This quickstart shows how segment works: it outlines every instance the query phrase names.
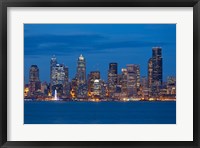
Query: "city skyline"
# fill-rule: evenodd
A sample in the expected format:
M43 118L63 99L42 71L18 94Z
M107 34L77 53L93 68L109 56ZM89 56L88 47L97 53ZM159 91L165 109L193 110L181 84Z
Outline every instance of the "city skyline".
M101 71L92 71L86 76L87 63L85 57L81 54L77 59L77 65L73 67L76 68L76 73L74 77L70 82L69 77L69 68L65 65L58 62L54 55L50 60L50 83L46 82L41 82L39 77L39 69L37 65L31 65L29 72L29 83L25 84L24 95L26 99L34 98L40 100L59 100L58 97L65 100L78 101L116 101L143 100L147 101L156 100L174 100L176 97L176 77L172 76L168 76L167 82L163 82L163 66L162 47L152 47L152 55L149 59L147 66L148 68L148 75L146 76L140 77L140 66L137 64L127 64L125 68L122 68L120 73L118 73L118 63L109 63L109 67L107 73L107 80L101 79Z
M176 25L171 24L165 25L152 25L116 24L111 26L111 24L99 24L94 25L90 24L60 25L31 25L25 24L25 29L24 33L25 37L25 61L24 65L25 83L28 83L28 71L31 65L38 65L40 72L40 80L50 82L49 76L50 72L49 64L50 64L49 60L54 54L58 60L58 63L62 63L69 67L69 78L71 81L76 72L75 66L77 57L82 53L87 60L87 65L86 74L88 74L92 71L100 70L102 79L107 79L107 75L108 63L114 62L118 63L118 73L120 73L122 68L126 67L127 64L139 64L140 66L141 76L147 76L148 72L147 68L149 57L151 57L151 50L153 46L157 45L162 47L163 57L164 60L163 65L164 68L163 73L163 78L166 82L166 76L176 76L176 40ZM66 32L70 30L67 34Z

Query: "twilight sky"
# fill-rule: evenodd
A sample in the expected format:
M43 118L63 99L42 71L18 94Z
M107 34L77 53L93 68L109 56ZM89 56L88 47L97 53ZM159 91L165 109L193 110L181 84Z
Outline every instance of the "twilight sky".
M162 47L163 67L163 78L165 81L167 76L176 76L176 24L24 24L24 64L25 82L28 83L29 75L29 69L31 65L38 65L40 72L40 80L49 82L50 78L50 60L53 54L56 56L58 62L68 66L69 68L69 76L70 80L75 76L77 60L81 53L86 59L86 64L87 74L91 71L99 70L101 74L101 79L107 80L108 63L113 62L118 62L118 73L121 73L121 68L125 68L127 64L139 64L140 66L141 76L147 76L147 64L149 59L152 55L152 47L157 46Z

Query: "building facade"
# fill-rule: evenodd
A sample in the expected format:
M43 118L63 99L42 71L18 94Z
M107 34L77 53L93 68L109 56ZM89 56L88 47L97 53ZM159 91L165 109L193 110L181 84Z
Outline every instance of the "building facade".
M31 65L29 72L29 89L30 95L32 95L37 91L41 89L41 83L39 77L39 69L37 65Z
M108 78L108 87L109 95L111 98L114 92L115 92L117 83L117 80L118 76L117 78L118 74L117 76L118 70L118 64L116 63L109 63Z
M82 54L81 54L78 59L77 62L77 74L76 74L78 86L80 84L86 84L86 61Z

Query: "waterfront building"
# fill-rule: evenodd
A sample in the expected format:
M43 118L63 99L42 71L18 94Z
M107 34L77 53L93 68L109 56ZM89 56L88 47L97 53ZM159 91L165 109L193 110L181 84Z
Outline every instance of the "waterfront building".
M86 84L86 61L82 54L81 54L78 59L77 62L77 74L76 74L78 86L80 84Z
M108 78L108 87L109 95L111 98L116 89L117 81L118 66L118 64L116 63L109 63Z
M39 77L39 69L37 65L31 65L29 72L29 89L30 95L33 95L35 92L40 90L41 88L41 83Z

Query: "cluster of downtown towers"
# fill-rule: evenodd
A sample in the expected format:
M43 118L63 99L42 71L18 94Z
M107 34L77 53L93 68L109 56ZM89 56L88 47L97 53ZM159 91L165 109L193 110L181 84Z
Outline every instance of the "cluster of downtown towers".
M29 90L25 92L25 97L35 97L35 98L48 96L49 97L53 97L56 89L59 98L78 99L103 99L101 100L107 99L140 98L147 99L152 97L157 98L164 95L176 95L176 81L175 77L169 77L167 83L163 83L163 70L162 47L152 47L152 56L148 62L148 77L140 77L140 66L136 64L127 64L126 68L122 68L120 74L118 74L118 63L115 62L109 63L108 71L107 76L107 81L101 79L100 71L91 71L86 77L86 59L81 55L78 57L75 77L69 82L69 71L68 67L62 64L58 64L57 60L55 56L52 57L50 63L50 83L45 82L41 83L39 77L39 69L37 65L31 65L29 73L29 84L25 84L25 89Z

